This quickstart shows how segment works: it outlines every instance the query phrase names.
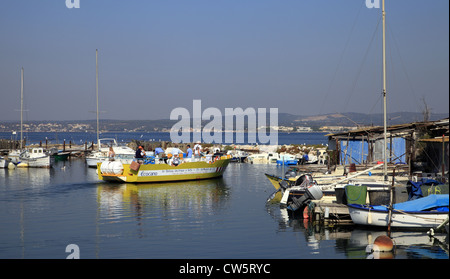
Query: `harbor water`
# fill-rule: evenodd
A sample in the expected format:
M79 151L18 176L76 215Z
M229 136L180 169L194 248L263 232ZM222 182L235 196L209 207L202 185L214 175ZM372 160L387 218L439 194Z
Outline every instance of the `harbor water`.
M266 198L275 190L263 173L281 174L283 168L275 165L235 163L229 165L222 178L200 181L152 184L115 184L99 181L95 169L87 168L82 158L58 162L50 169L0 169L0 259L63 259L71 255L71 247L77 247L81 259L134 259L138 258L153 259L365 259L370 257L365 248L379 235L386 235L385 231L363 229L349 225L328 227L321 225L314 225L305 220L291 217L276 204L266 204ZM396 248L390 257L397 259L448 259L448 236L444 234L431 238L423 231L397 231L392 233Z

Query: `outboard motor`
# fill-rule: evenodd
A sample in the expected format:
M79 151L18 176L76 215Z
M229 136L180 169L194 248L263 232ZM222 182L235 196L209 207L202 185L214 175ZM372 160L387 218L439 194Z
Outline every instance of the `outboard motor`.
M302 197L298 198L293 197L291 202L287 208L290 210L295 211L305 206L312 200L318 200L322 198L323 197L323 193L320 187L316 185L312 185L314 186L307 187L305 191L305 193Z

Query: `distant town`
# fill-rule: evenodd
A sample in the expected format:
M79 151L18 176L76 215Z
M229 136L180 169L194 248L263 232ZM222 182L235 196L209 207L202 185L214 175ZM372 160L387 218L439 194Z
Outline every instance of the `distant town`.
M96 132L96 123L66 123L49 121L47 122L39 122L23 123L23 132ZM257 129L272 129L281 132L285 132L289 133L294 132L304 133L315 132L337 132L355 129L357 127L345 126L323 126L315 128L304 126L278 126L270 127L262 126ZM101 124L100 131L103 132L170 132L170 127L152 127L145 125L140 125L136 127L125 126L120 129L115 125L105 124ZM0 132L7 132L20 131L20 123L13 122L9 123L0 123ZM191 131L195 131L195 129L191 129ZM128 124L132 121L128 122Z
M382 116L378 114L363 114L357 113L329 114L313 116L302 116L280 113L278 117L278 126L270 127L258 125L258 129L272 129L281 132L291 133L328 132L339 132L382 125ZM160 120L100 120L99 129L102 132L169 132L172 127L177 121L166 119ZM23 132L96 132L97 128L97 124L96 120L82 120L78 121L23 121ZM425 117L420 113L392 113L388 116L390 120L388 125L394 125L415 122L420 122L424 120L438 120L448 117L448 114L431 114ZM20 121L0 121L0 132L16 132L20 131ZM201 125L205 125L209 121L203 121Z

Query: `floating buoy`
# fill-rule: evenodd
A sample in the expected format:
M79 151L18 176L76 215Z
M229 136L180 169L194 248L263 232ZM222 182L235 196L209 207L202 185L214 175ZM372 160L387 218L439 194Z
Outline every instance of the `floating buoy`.
M9 161L8 168L9 169L15 169L16 167L14 163L10 162Z
M373 244L373 246L372 250L375 252L388 252L393 250L394 246L393 242L391 238L387 236L381 235L376 238Z

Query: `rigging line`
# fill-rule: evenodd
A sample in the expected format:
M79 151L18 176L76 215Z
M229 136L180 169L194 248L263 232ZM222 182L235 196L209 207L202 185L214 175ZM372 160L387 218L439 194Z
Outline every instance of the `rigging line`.
M331 80L327 91L322 102L319 112L322 113L324 104L328 97L331 91L331 88L336 78L337 74L338 71L342 63L344 56L345 53L347 49L351 38L353 33L360 14L362 9L364 5L363 1L361 1L361 5L355 18L349 35L346 41L343 52L341 54L338 63Z
M376 102L374 102L374 104L370 110L369 113L369 115L371 115L375 107L381 99L382 98L382 94L379 94L378 98Z
M391 38L394 43L395 50L397 51L400 61L401 67L404 73L408 83L409 88L414 98L414 100L418 100L417 96L412 85L410 78L406 69L404 61L401 55L401 53L396 39L390 25L388 25L388 30L390 34ZM415 103L417 107L419 110L420 112L420 107L416 101Z
M344 110L342 111L346 111L348 104L355 90L357 82L362 71L362 69L366 61L370 50L377 33L382 17L380 17L376 27L374 31L368 47L366 51L362 62L358 70L357 75L353 83L352 88L349 95L347 97L346 101L344 105Z

